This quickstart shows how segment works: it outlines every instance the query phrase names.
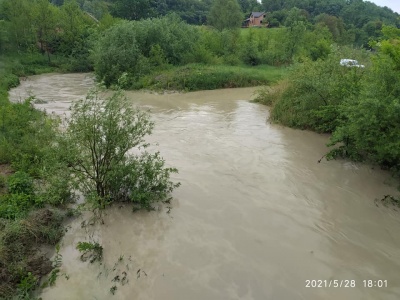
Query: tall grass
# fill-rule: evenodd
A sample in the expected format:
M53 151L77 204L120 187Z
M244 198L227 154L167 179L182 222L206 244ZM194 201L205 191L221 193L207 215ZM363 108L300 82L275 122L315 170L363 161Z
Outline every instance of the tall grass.
M283 79L278 82L272 86L267 86L257 90L257 97L252 101L254 102L263 104L272 107L274 107L275 103L280 100L283 94L286 90L287 90L289 85L289 81L287 79Z
M171 68L165 71L155 72L138 80L133 86L134 89L171 90L187 91L208 90L224 88L230 88L266 85L273 83L277 81L286 75L288 69L269 66L256 66L258 67L241 66L213 65L192 64L184 66Z

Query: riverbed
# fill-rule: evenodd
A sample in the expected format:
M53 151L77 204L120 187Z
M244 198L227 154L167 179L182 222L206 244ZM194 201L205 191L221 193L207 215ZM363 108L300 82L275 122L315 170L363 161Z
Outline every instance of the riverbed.
M66 299L161 299L166 300L275 299L279 300L304 299L350 299L355 300L400 299L400 213L375 201L384 195L397 193L396 183L387 172L365 165L342 160L334 161L319 160L327 151L326 144L329 137L311 132L291 129L268 123L268 107L249 102L256 88L244 88L186 93L166 93L126 92L132 104L148 110L156 124L153 135L148 138L153 151L159 150L169 165L180 169L173 179L183 184L173 194L172 209L164 206L153 212L132 212L130 206L116 205L105 211L104 224L81 228L81 223L89 217L85 214L71 222L61 244L62 270L54 287L44 289L41 297L45 300ZM11 101L17 101L33 94L40 100L35 106L50 113L67 115L70 104L85 95L94 82L91 74L48 74L30 77L10 93ZM104 248L104 260L102 264L81 262L79 252L75 249L77 242L84 241L99 241Z

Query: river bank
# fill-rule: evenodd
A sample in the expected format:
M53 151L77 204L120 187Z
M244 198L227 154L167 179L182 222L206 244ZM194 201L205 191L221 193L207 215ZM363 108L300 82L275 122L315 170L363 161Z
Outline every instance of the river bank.
M114 299L180 299L261 299L268 298L291 299L397 299L400 294L400 287L397 282L399 265L397 253L400 243L397 233L400 228L398 213L388 208L376 207L374 199L396 191L389 174L379 170L372 170L369 166L340 160L316 163L326 152L327 136L278 126L267 122L268 108L247 101L253 98L254 88L245 88L162 95L131 91L126 94L134 105L150 110L156 125L155 131L149 140L152 150L157 142L162 155L181 172L174 178L183 184L174 194L171 212L165 209L149 213L133 213L123 207L114 206L106 212L105 225L91 228L89 233L104 246L104 265L81 263L75 244L89 235L80 225L84 219L79 219L71 225L62 242L60 252L63 257L62 271L69 275L69 280L63 277L58 278L56 286L43 290L42 299L74 299L87 298L108 299L112 296L110 289L116 285ZM69 105L67 100L85 94L90 85L86 74L53 75L34 76L10 93L18 98L27 88L48 102L35 105L50 112L65 113ZM356 287L349 289L314 289L305 287L307 279L347 279L356 281ZM363 279L388 280L388 288L364 288ZM126 272L129 283L123 284L112 280ZM62 81L64 89L57 99L57 91ZM120 263L112 270L121 257Z

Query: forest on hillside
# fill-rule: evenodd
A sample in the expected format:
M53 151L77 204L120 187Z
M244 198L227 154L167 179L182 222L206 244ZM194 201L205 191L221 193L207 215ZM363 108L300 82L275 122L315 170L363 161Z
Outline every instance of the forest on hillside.
M94 20L100 21L110 17L131 20L140 20L165 16L173 13L189 24L196 25L202 25L209 24L210 11L215 1L209 0L137 0L133 1L129 0L65 0L37 1L19 0L0 0L0 50L7 50L7 44L12 44L17 37L23 41L18 41L19 47L28 44L32 38L28 34L33 25L43 35L49 34L53 22L59 29L65 27L65 14L69 10L69 14L74 13L75 19L79 17L78 9ZM399 15L386 7L380 7L371 2L359 0L264 0L260 3L256 0L239 0L240 15L235 15L227 3L221 5L218 14L231 19L238 18L242 20L232 20L239 24L253 11L266 11L269 27L278 27L287 26L292 22L291 11L296 7L304 22L308 26L322 24L330 30L335 42L342 44L350 44L367 48L370 39L378 39L381 35L381 29L384 24L399 27L400 23ZM53 4L47 13L48 17L40 21L37 9L30 8L38 6L45 10L45 2ZM56 7L60 7L64 13L64 17L53 17ZM88 23L90 20L81 20L80 23ZM227 10L231 11L229 15L222 13Z

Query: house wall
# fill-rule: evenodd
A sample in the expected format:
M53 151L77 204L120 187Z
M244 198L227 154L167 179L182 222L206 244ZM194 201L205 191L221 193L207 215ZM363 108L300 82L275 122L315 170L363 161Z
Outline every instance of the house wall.
M262 26L267 25L262 22L264 18L263 16L257 18L253 17L250 17L249 27L254 26Z

